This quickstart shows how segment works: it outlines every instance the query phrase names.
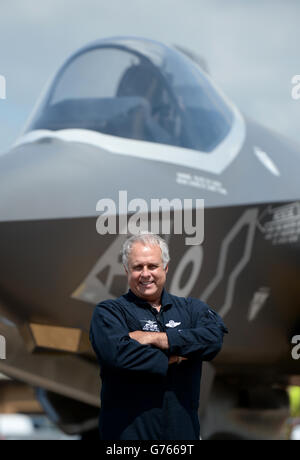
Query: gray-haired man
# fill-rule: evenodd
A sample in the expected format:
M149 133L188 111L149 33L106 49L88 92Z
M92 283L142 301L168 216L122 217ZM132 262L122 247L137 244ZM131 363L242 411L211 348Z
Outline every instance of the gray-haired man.
M95 309L91 324L90 339L98 358L101 370L102 387L99 426L101 439L139 440L192 440L199 439L200 431L198 416L199 397L202 362L213 359L222 347L224 334L227 330L220 316L200 300L192 298L182 298L168 294L164 287L168 270L169 256L168 246L165 241L157 235L143 234L128 239L123 246L123 262L128 278L129 292L115 300L107 300L98 304Z

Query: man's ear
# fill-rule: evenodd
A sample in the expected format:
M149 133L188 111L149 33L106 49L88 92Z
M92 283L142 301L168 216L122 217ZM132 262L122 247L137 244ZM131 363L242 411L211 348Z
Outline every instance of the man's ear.
M127 275L128 275L128 271L125 265L123 265L124 268Z
M167 275L168 269L168 265L167 263L165 270L165 271Z

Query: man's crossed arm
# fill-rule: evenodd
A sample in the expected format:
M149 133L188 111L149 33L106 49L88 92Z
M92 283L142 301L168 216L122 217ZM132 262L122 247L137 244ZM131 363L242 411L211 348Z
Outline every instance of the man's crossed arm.
M169 344L167 334L162 332L155 332L141 331L137 330L129 333L130 338L135 340L144 345L151 345L161 349L161 350L165 350L169 349ZM179 363L183 360L188 359L186 358L175 355L171 355L169 358L169 364Z
M135 340L144 345L152 345L163 350L165 350L169 349L169 346L167 334L162 332L154 332L142 331L138 330L136 331L128 333L130 337Z
M117 369L121 369L154 373L166 375L168 367L171 363L179 362L183 359L199 359L203 361L209 361L215 357L222 347L224 333L228 332L220 316L205 304L195 299L189 301L191 311L194 315L193 328L183 329L170 328L165 332L152 332L137 330L129 333L128 326L118 305L108 301L100 303L96 306L91 322L90 335L91 343L96 353L101 366L110 366ZM169 353L160 353L167 350ZM144 347L140 345L153 345Z

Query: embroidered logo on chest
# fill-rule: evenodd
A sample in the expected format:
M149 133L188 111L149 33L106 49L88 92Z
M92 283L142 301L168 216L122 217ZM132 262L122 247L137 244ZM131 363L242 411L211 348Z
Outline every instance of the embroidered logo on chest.
M160 332L160 330L158 326L156 321L148 320L144 320L141 322L145 322L145 323L142 329L143 331Z
M174 328L181 324L181 322L176 322L172 320L170 320L166 325L166 327L169 327Z

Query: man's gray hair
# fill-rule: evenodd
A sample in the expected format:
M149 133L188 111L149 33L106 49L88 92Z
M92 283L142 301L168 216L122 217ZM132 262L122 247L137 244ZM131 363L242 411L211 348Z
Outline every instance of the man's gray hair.
M150 245L157 245L160 247L162 255L162 260L164 268L165 269L170 259L169 254L169 250L168 245L165 240L158 235L150 232L141 232L140 234L131 236L129 239L127 239L123 245L122 252L122 260L123 264L128 271L128 260L133 244L138 243L136 242L141 242L145 245L149 244Z

